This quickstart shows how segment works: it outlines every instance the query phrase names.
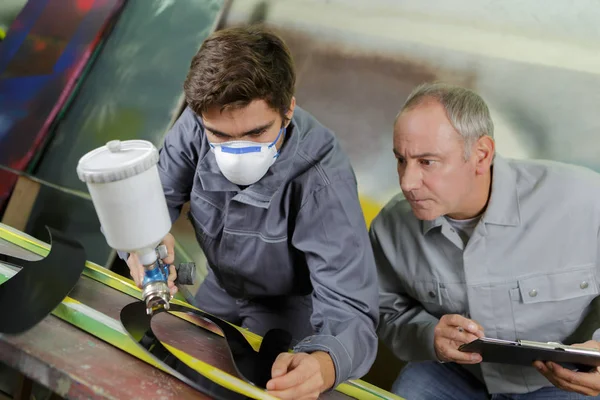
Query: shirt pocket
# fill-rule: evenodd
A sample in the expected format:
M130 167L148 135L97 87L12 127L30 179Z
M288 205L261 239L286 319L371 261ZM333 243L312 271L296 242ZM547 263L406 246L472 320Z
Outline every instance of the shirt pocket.
M513 318L518 339L525 339L541 341L562 341L573 332L583 317L590 303L598 294L598 287L595 276L595 267L592 263L580 268L520 279L516 282L518 287L510 290Z
M216 240L221 236L223 229L223 223L224 215L223 206L219 205L216 201L204 197L192 191L192 197L190 203L190 209L188 216L194 228L198 240L201 244L209 240Z
M446 314L461 314L465 312L464 307L464 301L461 301L466 289L464 284L450 284L433 280L431 281L414 281L414 296L422 305L427 312L438 318Z

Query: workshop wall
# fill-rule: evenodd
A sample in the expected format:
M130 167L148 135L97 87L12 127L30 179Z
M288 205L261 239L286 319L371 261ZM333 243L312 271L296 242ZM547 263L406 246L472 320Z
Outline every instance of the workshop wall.
M32 175L43 182L36 199L25 231L35 237L46 238L45 225L49 225L81 241L91 261L110 267L115 255L100 232L98 220L85 186L77 177L76 168L79 158L89 151L103 145L109 140L146 139L160 147L164 135L179 107L183 84L191 59L202 42L214 28L223 4L222 0L189 0L167 1L127 0L115 26L82 82L75 97L52 133L51 138Z

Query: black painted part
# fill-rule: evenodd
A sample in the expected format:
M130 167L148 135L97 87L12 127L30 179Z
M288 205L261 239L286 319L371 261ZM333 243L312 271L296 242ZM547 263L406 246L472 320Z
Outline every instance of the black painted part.
M80 243L67 237L58 231L46 227L50 235L51 247L49 255L38 261L28 261L7 257L12 264L20 266L21 270L14 276L0 286L0 333L9 334L17 334L25 332L40 322L58 306L74 287L79 279L84 268L86 260L86 252Z
M171 304L169 311L185 313L207 320L217 326L222 332L227 342L232 360L238 374L241 378L254 385L264 389L271 376L272 365L278 355L289 350L293 336L289 332L279 329L271 329L264 337L259 352L255 351L240 331L226 322L209 314L188 307ZM155 337L150 326L151 316L146 315L144 302L135 302L124 307L121 313L121 321L128 332L138 342L152 343L152 351L164 364L172 355L156 340L150 340ZM181 365L169 366L173 369L177 370L185 377L183 381L189 384L189 381L196 382L211 381L194 370Z
M188 367L165 348L155 336L151 328L151 320L152 316L146 314L146 307L144 302L138 301L127 305L121 311L121 322L125 329L129 334L137 343L151 354L169 373L200 392L217 400L246 400L248 397L226 388L218 384L194 370Z
M271 329L264 337L258 354L252 347L240 331L228 323L216 317L198 310L183 306L170 304L170 311L180 312L185 313L199 317L209 321L220 328L228 344L233 363L240 377L257 386L264 389L271 376L271 371L273 363L278 355L283 352L287 352L290 348L292 337L290 333L284 330L278 329Z

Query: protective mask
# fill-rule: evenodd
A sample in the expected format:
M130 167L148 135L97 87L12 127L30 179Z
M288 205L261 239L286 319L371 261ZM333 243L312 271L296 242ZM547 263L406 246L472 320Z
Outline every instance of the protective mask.
M286 128L282 127L276 139L271 143L260 143L249 141L233 141L222 143L209 143L214 154L221 173L230 181L235 184L243 186L247 186L255 183L263 177L279 155L276 144Z

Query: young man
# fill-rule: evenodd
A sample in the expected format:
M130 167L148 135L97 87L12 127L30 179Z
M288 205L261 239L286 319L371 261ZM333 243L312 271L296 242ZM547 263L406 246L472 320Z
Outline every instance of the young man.
M275 362L267 389L279 398L316 398L318 394L350 378L358 378L368 371L376 355L378 311L376 272L365 223L359 203L355 177L349 161L332 133L296 104L294 96L295 72L289 50L279 37L260 27L220 30L206 40L193 60L184 87L188 106L166 137L160 153L159 171L172 220L177 218L184 202L190 201L191 209L189 216L209 265L209 274L196 295L196 305L201 309L260 334L277 327L287 329L300 341L291 353L281 354ZM127 261L136 284L140 284L143 271L137 260L131 257ZM173 262L173 236L164 238L170 254L166 262Z
M598 265L600 221L600 175L586 169L554 162L507 160L495 154L492 121L486 104L477 94L463 88L440 84L424 84L412 93L397 117L394 128L394 150L402 195L393 199L372 223L371 236L379 274L381 320L378 331L382 339L400 359L410 361L394 384L393 392L408 399L577 399L600 393L600 373L595 369L591 373L573 372L551 362L524 367L481 362L481 355L457 351L459 346L483 336L514 341L518 339L561 342L571 335L589 309L590 302L598 295ZM585 343L587 347L600 348L594 340Z

